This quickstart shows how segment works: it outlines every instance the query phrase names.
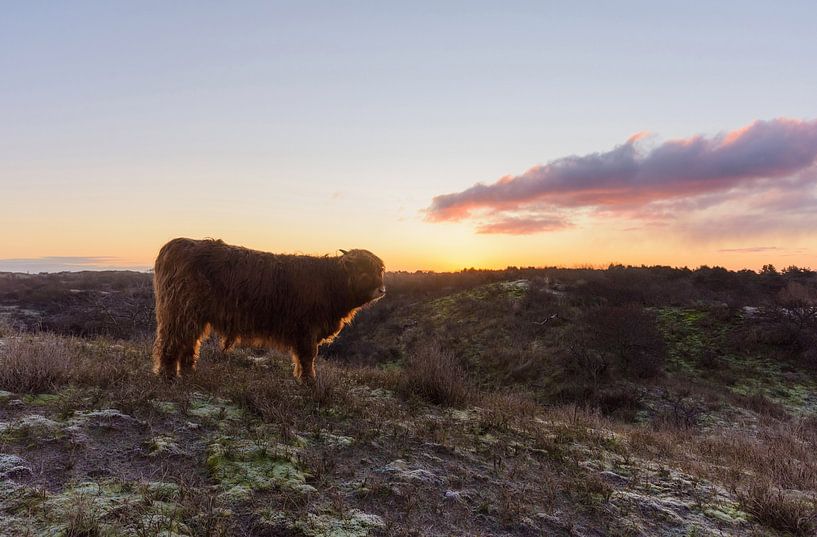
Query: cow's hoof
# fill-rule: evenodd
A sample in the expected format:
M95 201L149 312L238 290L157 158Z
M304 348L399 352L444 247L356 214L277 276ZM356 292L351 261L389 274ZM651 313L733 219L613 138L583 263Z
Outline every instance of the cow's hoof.
M165 369L161 369L156 372L156 376L163 381L167 383L172 383L177 382L179 378L178 373L174 370Z
M310 375L301 374L303 375L299 375L293 376L298 384L304 386L314 386L316 383L316 379L314 375L310 376Z

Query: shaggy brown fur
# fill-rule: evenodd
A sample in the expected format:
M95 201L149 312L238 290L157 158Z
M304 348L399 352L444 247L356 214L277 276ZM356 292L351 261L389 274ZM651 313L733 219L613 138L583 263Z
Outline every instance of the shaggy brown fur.
M330 341L363 305L380 298L386 293L383 282L384 264L378 257L366 250L351 250L338 257L320 257L273 254L225 244L219 240L197 240L178 238L167 243L160 251L155 264L154 283L156 302L157 333L153 352L156 371L168 377L186 373L195 367L201 342L212 330L219 334L224 350L242 342L288 350L293 354L294 374L297 379L311 381L315 376L314 362L319 344Z

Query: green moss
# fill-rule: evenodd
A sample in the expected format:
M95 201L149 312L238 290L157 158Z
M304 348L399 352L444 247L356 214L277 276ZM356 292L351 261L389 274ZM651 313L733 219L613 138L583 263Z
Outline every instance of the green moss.
M47 406L56 402L61 398L58 394L30 394L24 396L23 399L24 403L35 406Z
M142 495L151 500L156 501L168 502L177 500L179 496L180 492L179 486L174 483L151 481L139 485L139 490L141 491Z
M327 431L321 431L316 439L323 444L338 447L350 447L355 441L354 437L333 434Z
M187 526L181 522L181 507L174 502L178 495L178 489L174 484L154 482L142 484L105 481L79 483L55 494L26 492L25 487L17 487L13 494L20 498L35 498L17 510L25 509L25 516L4 517L0 528L4 535L18 535L30 534L48 536L91 534L101 537L150 535L179 536L188 536L192 534ZM3 513L9 512L3 504Z
M794 413L817 413L817 386L800 383L785 384L786 380L777 373L768 371L764 374L760 373L755 378L749 377L743 378L730 388L736 394L745 396L762 395L777 403L782 405Z
M123 413L115 408L104 408L106 409L88 410L79 410L74 412L69 422L72 425L80 426L92 422L97 421L106 422L104 421L118 420L124 422L136 423L138 420L131 416Z
M490 433L484 433L480 435L479 434L478 438L480 442L491 445L499 443L499 439L494 435Z
M449 416L456 421L460 422L469 423L476 423L479 417L478 411L474 409L450 409L448 412Z
M528 280L517 280L515 281L501 282L497 284L498 288L505 292L509 297L516 298L522 298L528 290L530 283Z
M243 415L241 409L227 400L196 393L191 400L187 412L188 414L196 417L208 419L216 422L235 421L242 419Z
M64 436L61 423L55 421L40 415L35 414L22 417L12 422L0 422L0 440L7 442L16 442L28 440L37 441L43 441L59 439Z
M707 351L731 348L724 340L740 323L740 316L713 321L709 312L685 308L658 308L656 312L661 330L668 345L668 372L693 376L705 382L722 386L724 382L719 375L713 375L713 369L702 369L698 360ZM797 413L817 412L817 383L801 371L787 371L784 365L763 355L737 354L730 352L722 352L717 355L717 371L728 371L729 388L733 393L744 396L763 395Z
M467 303L475 301L486 301L490 299L517 299L523 297L529 285L526 279L517 281L492 283L438 298L427 303L431 317L437 320L441 320L451 317L455 317L461 322L465 320L461 311Z
M675 372L691 374L699 372L695 359L712 343L700 324L707 316L706 312L692 309L671 307L657 309L656 313L659 321L659 327L667 343L668 349L668 369Z
M0 480L0 511L3 515L0 519L6 516L29 511L34 509L46 499L46 497L43 491L13 482L12 480Z
M276 528L290 531L294 530L307 537L367 537L373 529L381 529L385 527L383 520L378 516L354 509L350 510L342 515L337 515L330 512L318 514L308 513L304 518L296 520L289 519L279 511L270 509L258 512L261 522Z
M351 510L341 517L330 514L317 515L309 513L305 521L300 521L294 526L308 536L313 537L366 537L372 529L385 527L380 517L357 510Z
M725 523L730 524L745 522L749 519L748 515L740 509L737 503L725 503L714 506L709 506L704 509L704 514L711 518L713 518Z
M168 455L178 455L183 454L183 451L176 442L175 437L168 434L163 434L152 437L147 443L150 457Z
M280 445L269 447L227 437L222 437L216 442L210 445L207 465L212 477L218 481L224 492L224 499L232 502L248 499L254 491L273 490L288 490L303 493L314 492L314 488L306 483L307 474L298 466L295 448Z
M178 412L178 405L173 402L152 400L150 405L158 411L167 414L174 414Z

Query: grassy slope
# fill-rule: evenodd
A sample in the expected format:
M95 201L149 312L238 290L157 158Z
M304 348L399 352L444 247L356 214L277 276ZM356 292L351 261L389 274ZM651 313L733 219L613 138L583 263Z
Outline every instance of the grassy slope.
M524 293L518 285L496 285L412 305L370 338L410 364L406 367L372 368L319 364L320 383L313 389L294 384L284 358L240 353L224 358L207 349L197 374L188 382L165 386L150 374L147 344L7 334L0 349L0 382L9 392L0 394L0 535L301 535L314 536L417 535L770 535L785 529L808 536L815 510L817 425L811 415L815 389L809 377L754 356L729 355L701 358L703 348L715 347L730 319L708 319L705 311L666 309L657 312L670 347L669 374L659 382L641 386L645 411L639 422L625 423L573 406L543 405L541 374L547 375L547 348L561 328L536 325L510 339L507 321ZM439 379L447 373L433 367L446 359L433 349L413 354L414 344L433 335L459 351L471 376L493 379L459 393ZM521 348L537 357L515 373L498 367L497 347ZM694 415L692 422L669 419L679 412ZM513 389L514 396L494 389L497 383ZM423 399L411 393L437 394Z

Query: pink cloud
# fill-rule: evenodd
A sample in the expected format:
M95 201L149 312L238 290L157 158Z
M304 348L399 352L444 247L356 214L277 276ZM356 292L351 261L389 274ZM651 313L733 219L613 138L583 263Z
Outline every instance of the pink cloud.
M556 216L564 225L551 228L546 224L525 226L520 223L553 218L554 212L585 208L599 215L649 219L676 210L701 210L709 206L769 191L771 198L780 200L780 192L807 192L817 184L817 175L810 169L817 158L817 122L791 119L776 119L756 122L739 129L712 137L697 136L665 142L643 152L638 143L646 134L638 133L610 151L561 158L544 165L536 166L518 176L506 176L489 185L479 183L463 191L434 197L426 213L427 220L434 222L476 219L478 232L505 232L489 230L506 228L517 233L531 233L563 228L566 223L562 216ZM539 210L548 211L546 215L530 214Z
M521 235L549 231L553 231L563 229L571 225L562 218L534 217L535 218L516 217L506 217L498 219L479 225L477 229L477 233L484 234L506 234Z

